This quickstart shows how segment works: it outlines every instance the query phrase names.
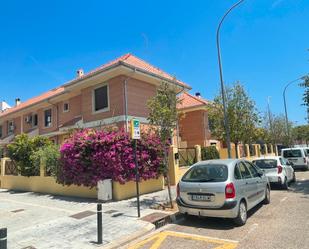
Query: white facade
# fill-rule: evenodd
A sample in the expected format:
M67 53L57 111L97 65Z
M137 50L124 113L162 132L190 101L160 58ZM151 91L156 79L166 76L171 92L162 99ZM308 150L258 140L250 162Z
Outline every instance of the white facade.
M10 106L4 101L0 101L0 111L3 111L10 108L12 107Z

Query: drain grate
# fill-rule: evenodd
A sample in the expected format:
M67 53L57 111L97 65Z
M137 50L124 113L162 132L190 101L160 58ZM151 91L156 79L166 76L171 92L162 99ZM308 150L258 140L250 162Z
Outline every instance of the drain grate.
M11 211L12 213L16 213L24 211L24 209L19 209Z
M151 223L155 225L156 229L157 229L164 226L172 221L170 215L165 213L156 212L142 218L143 221L146 221Z
M110 214L115 213L119 211L116 210L108 210L103 213Z
M69 216L76 219L82 219L90 216L96 214L96 212L90 211L85 211L83 212L82 212Z
M123 215L123 213L116 213L111 216L113 217L118 217Z

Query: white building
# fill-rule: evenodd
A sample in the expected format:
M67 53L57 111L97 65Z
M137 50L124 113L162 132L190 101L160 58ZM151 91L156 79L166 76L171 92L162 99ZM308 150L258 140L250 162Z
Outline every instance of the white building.
M12 107L10 106L4 101L0 101L0 112L10 108Z

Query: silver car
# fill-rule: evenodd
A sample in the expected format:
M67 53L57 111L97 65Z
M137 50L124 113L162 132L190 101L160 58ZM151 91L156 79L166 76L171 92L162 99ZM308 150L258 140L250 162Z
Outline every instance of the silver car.
M267 178L263 172L250 162L242 159L228 159L224 160L211 160L198 162L192 166L181 179L177 186L177 203L180 212L184 214L211 217L232 218L237 225L245 225L247 218L247 211L251 209L262 201L266 204L270 203L270 187Z

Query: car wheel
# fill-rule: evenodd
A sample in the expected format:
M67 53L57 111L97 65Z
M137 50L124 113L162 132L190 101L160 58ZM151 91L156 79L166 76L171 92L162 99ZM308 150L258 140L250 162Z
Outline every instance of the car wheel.
M233 220L236 225L241 226L245 224L247 220L247 209L246 205L244 201L241 201L239 205L238 214L238 216Z
M263 201L263 204L267 204L266 205L270 203L270 189L267 185L265 192L265 197Z
M294 171L293 173L293 178L291 182L294 182L292 183L296 182L296 176Z
M282 189L287 190L288 188L288 182L286 177L285 176L284 183L282 185Z

